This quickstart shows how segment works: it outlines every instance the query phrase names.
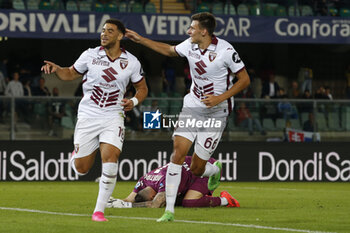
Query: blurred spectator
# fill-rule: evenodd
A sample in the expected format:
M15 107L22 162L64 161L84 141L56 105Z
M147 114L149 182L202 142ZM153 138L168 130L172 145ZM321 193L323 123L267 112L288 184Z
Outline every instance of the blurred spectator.
M49 90L48 89L45 85L45 79L41 77L39 80L39 86L34 89L33 91L33 95L38 96L49 96L51 95Z
M21 82L19 81L20 77L19 73L16 70L12 75L12 79L8 84L5 90L5 94L6 96L21 97L24 95L23 86Z
M275 80L275 75L272 71L268 76L269 80L263 83L262 87L262 91L261 98L276 98L278 97L278 93L280 88L278 84Z
M350 99L350 64L348 64L348 66L345 72L346 84L346 98Z
M173 59L167 57L165 61L163 62L162 67L162 74L163 88L163 92L165 92L169 94L171 91L171 93L175 91L175 83L176 79L175 74L175 65Z
M280 101L277 106L278 112L279 117L284 119L287 120L293 118L291 119L295 119L297 118L297 114L295 110L290 102L283 101L284 102ZM287 99L287 95L286 95L284 90L282 87L279 91L279 98L283 99Z
M4 95L5 93L6 87L7 85L5 77L2 71L0 71L0 96Z
M312 84L313 74L313 70L311 68L303 67L305 68L301 68L302 76L302 85L301 90L303 93L306 89L310 91L311 94L312 92Z
M57 136L57 130L61 124L61 122L62 118L66 115L65 112L65 101L64 101L60 99L53 98L49 99L51 100L48 104L48 118L49 130L50 128L48 135L51 136ZM53 97L58 97L59 95L59 89L55 86L52 91L53 95Z
M23 89L24 89L24 96L32 96L31 81L32 80L27 79L25 82Z
M6 88L5 93L6 96L15 97L22 97L24 94L23 86L21 82L19 81L20 77L19 72L15 71L12 75L12 79L8 84ZM18 118L19 111L22 110L22 104L21 100L16 99L15 104L15 114L14 118L15 124L16 125ZM15 131L16 129L17 131L16 127L15 125ZM8 106L11 107L11 105Z
M298 105L299 107L299 112L312 112L313 110L313 104L312 102L303 102ZM302 98L306 100L310 100L311 101L312 99L312 98L311 94L309 90L305 90L303 95Z
M309 132L313 132L317 131L317 126L315 120L314 115L311 111L308 116L308 120L304 122L303 126L303 130ZM315 131L315 127L316 125L316 129Z
M10 81L9 80L8 71L7 65L8 67L8 59L6 58L2 60L1 59L0 66L0 73L1 71L3 75L6 82Z
M333 100L333 96L332 96L330 87L328 86L326 86L325 89L325 97L326 95L329 100Z
M242 127L248 128L249 132L249 135L253 135L253 126L255 125L257 129L261 134L262 135L266 135L266 133L263 129L262 127L259 119L254 118L250 112L250 111L246 106L245 102L241 102L237 111L237 125L241 126Z
M324 86L320 86L316 91L314 98L317 99L329 99L327 95L326 96L326 91Z
M298 83L297 81L293 81L291 85L290 95L289 97L293 99L297 99L301 97L301 96Z

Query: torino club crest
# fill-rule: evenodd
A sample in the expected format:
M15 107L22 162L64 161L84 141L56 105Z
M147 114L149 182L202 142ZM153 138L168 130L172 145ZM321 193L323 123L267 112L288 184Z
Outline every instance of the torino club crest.
M128 66L128 60L120 60L120 66L123 70L124 69Z
M209 59L211 63L215 58L216 58L217 54L213 52L210 52L209 55Z

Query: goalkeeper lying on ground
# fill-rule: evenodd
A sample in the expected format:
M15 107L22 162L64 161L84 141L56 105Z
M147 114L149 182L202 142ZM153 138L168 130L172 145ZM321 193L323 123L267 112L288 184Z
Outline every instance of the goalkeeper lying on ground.
M190 170L191 158L190 156L186 156L185 161L182 167L182 175L177 195L176 204L185 207L214 207L219 206L236 207L240 206L239 202L226 191L222 191L219 197L213 197L212 194L214 190L208 190L208 177L198 177L193 175ZM144 207L158 208L165 206L166 199L165 192L165 181L168 164L165 165L146 174L139 179L133 191L129 195L129 196L123 200L111 198L106 206L110 208L121 208ZM214 163L216 159L210 158L208 162Z

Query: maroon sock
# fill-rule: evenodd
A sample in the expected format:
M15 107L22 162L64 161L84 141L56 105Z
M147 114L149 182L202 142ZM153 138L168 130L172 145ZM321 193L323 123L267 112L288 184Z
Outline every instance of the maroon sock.
M204 196L202 198L198 199L183 200L182 205L184 207L214 207L219 206L221 205L221 201L220 197Z

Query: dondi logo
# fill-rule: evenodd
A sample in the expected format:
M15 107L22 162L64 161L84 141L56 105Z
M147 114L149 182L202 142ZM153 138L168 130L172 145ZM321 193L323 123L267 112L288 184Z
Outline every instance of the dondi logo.
M143 115L143 128L146 129L160 129L161 127L161 122L160 118L161 114L158 109L156 112L144 112Z

